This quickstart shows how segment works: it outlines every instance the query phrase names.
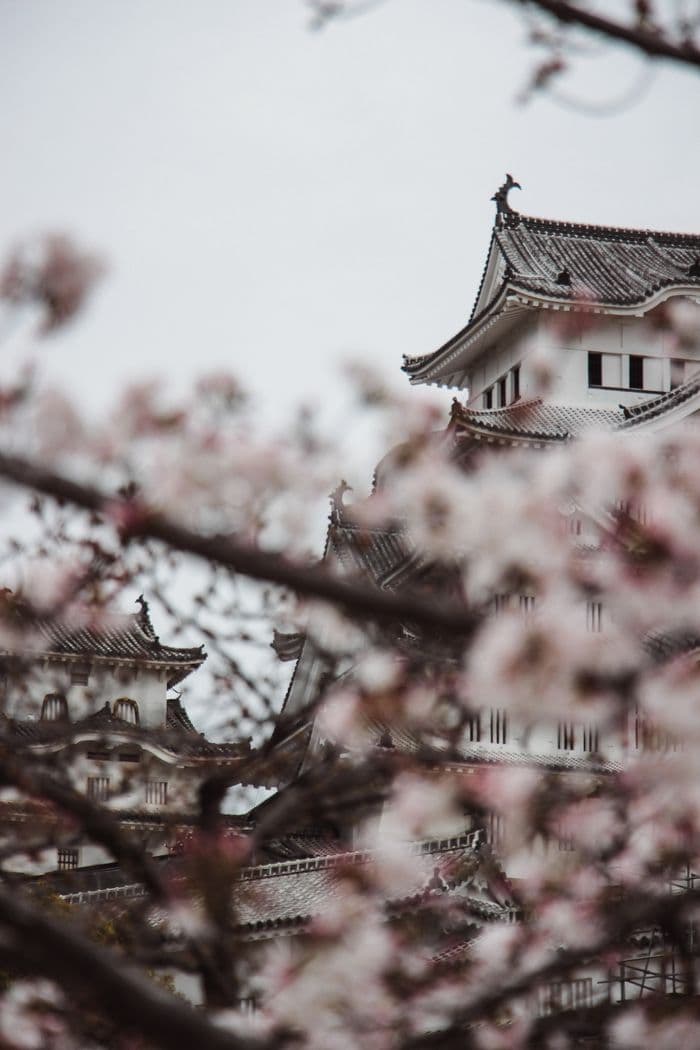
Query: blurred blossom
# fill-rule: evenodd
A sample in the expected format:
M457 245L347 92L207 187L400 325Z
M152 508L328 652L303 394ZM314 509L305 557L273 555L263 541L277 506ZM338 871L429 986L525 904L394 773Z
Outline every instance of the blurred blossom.
M48 234L27 242L13 251L0 274L0 298L12 304L37 304L43 311L41 330L46 334L64 325L76 316L82 308L95 283L104 271L104 266L96 256L77 247L70 237L63 234Z

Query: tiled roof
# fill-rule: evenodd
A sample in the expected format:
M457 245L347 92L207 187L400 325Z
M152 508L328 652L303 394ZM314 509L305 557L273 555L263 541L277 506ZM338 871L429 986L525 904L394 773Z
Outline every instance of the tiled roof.
M357 851L252 867L244 870L241 876L241 891L237 898L237 922L250 933L263 936L281 927L298 927L326 911L343 891L345 881L352 868L372 862L372 851ZM478 895L490 881L471 865L461 870L460 862L478 856L479 833L470 833L448 839L414 843L411 848L414 856L399 894L386 896L385 905L392 914L405 908L414 908L435 895L446 893L457 896L475 921L512 920L512 909L507 905Z
M625 416L622 409L604 409L544 403L540 398L518 402L506 408L491 410L470 409L461 405L457 400L453 401L451 419L459 435L460 430L479 431L494 435L545 441L565 441L593 428L616 429L625 424Z
M651 303L667 291L700 289L700 235L620 228L564 222L526 216L510 211L499 215L493 232L483 278L469 322L457 335L431 353L404 358L403 370L411 376L413 382L443 382L447 385L457 385L453 375L465 366L448 363L456 361L455 352L468 345L509 308L508 303L514 299L525 305L625 311Z
M700 375L696 375L672 391L645 400L633 406L604 408L548 403L539 398L523 400L504 408L490 410L467 408L454 399L452 407L451 422L457 437L477 434L525 442L562 442L578 437L585 431L596 428L610 430L629 431L658 419L685 405L693 412L697 406L688 404L693 398L700 397Z
M202 646L189 648L167 646L161 642L153 627L146 602L139 598L141 606L137 613L124 615L105 615L103 610L80 609L61 619L28 615L19 603L13 603L10 608L10 626L16 626L26 633L32 655L70 660L114 662L172 668L174 672L167 684L172 685L183 678L207 658ZM18 651L25 655L21 648L21 633Z
M682 286L700 287L700 236L696 235L563 222L525 216L513 211L504 217L503 223L495 232L495 240L505 260L510 283L524 289L566 302L590 302L609 305L639 305L663 288Z
M403 565L408 559L418 561L415 552L411 550L405 531L398 528L368 529L345 519L337 518L331 525L329 532L329 546L345 568L351 572L360 572L369 576L374 583L380 586L394 573L399 565Z
M663 663L676 657L692 653L700 649L700 636L697 629L688 628L669 632L659 630L648 633L642 643L645 650L654 662Z

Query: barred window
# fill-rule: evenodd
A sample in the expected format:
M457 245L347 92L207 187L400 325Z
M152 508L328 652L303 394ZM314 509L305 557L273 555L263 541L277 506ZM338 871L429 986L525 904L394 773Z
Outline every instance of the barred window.
M488 824L487 828L488 842L493 848L502 845L504 837L504 819L502 815L491 812L488 816Z
M62 693L49 693L44 698L42 705L40 716L41 720L50 721L55 721L66 720L68 717L68 710L66 698Z
M582 750L589 752L597 752L599 749L599 729L592 727L584 727L582 731Z
M575 747L575 728L573 723L559 722L557 730L557 747L561 750L573 750Z
M481 712L475 712L466 719L465 726L465 739L469 742L477 742L481 741Z
M498 614L505 612L509 608L510 596L508 593L499 593L494 595L493 600L493 608L495 613Z
M490 743L505 744L507 741L507 717L506 712L502 709L492 709L490 713Z
M575 979L553 982L539 989L539 1012L542 1017L565 1010L573 1010L592 1007L593 1003L593 983L592 978L579 978Z
M138 705L135 701L128 698L122 697L115 701L113 707L113 712L114 716L122 719L131 724L139 724L139 714Z
M109 786L110 782L109 777L103 776L92 776L87 778L87 794L90 799L94 801L103 801L109 799Z
M519 605L520 611L526 615L530 615L534 612L535 602L535 595L523 595L525 594L519 596Z
M57 850L57 869L60 871L76 870L79 863L79 852L78 848L59 847Z
M593 633L600 633L602 629L602 602L598 601L587 601L586 606L586 623L587 631Z
M148 780L145 784L145 796L147 804L165 805L167 802L167 782L163 781Z

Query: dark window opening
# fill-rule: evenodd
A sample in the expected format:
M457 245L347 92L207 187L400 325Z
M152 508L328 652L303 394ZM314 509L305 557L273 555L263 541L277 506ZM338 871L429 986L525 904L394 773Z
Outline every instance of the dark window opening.
M512 371L512 402L516 402L520 397L520 365L516 365Z
M633 390L644 390L644 358L640 356L629 356L629 388Z
M492 409L493 405L493 388L490 388L483 393L483 405L484 409Z
M588 352L588 383L589 387L598 387L602 386L602 354L597 352Z
M505 376L498 381L499 399L499 407L505 407L507 403L507 380Z

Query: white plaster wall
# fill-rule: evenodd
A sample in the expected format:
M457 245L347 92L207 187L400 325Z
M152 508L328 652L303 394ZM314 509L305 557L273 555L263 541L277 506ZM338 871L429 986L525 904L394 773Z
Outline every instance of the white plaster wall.
M44 697L50 692L60 692L65 695L71 720L76 721L103 708L107 701L112 707L115 700L125 697L138 702L140 723L147 728L161 728L165 723L167 709L166 700L166 675L152 670L135 672L130 668L92 668L87 686L71 683L71 664L42 666L22 673L21 680L10 680L7 687L4 708L6 714L13 718L39 718Z
M579 329L573 322L575 315L542 310L498 347L491 347L475 360L470 373L469 405L474 408L482 408L483 393L516 364L521 363L521 397L540 395L540 365L543 355L552 371L552 382L546 398L556 403L608 407L634 404L657 392L669 390L671 386L671 358L685 361L682 379L687 379L700 368L700 346L680 343L675 336L657 325L648 317L613 317L584 315ZM590 350L605 355L603 383L611 389L588 387L587 355ZM645 391L633 391L628 388L629 355L645 356ZM690 329L700 327L700 304L680 297L676 305L683 311L683 324ZM509 387L509 404L513 394Z

